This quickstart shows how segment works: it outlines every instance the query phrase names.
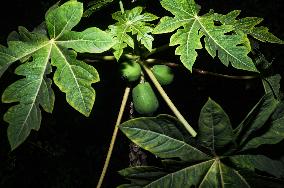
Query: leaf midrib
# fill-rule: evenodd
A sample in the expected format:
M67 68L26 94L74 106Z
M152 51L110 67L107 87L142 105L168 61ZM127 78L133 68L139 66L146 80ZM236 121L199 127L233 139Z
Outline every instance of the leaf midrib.
M65 29L70 22L74 16L75 14L74 13L76 9L73 9L72 15L68 21L66 23L59 34L56 36L55 35L55 31L54 33L54 37L55 39L54 40L58 39L60 36L61 38L61 36L65 31Z
M136 130L137 132L142 131L150 132L152 134L156 134L158 138L160 136L161 136L166 138L170 140L174 140L179 143L183 145L184 144L186 143L189 147L196 151L200 154L204 155L204 157L208 157L209 159L209 156L201 151L194 147L193 147L185 142L181 142L183 141L177 139L161 133L154 132L150 130L147 130L139 128L125 127L121 127L124 129Z
M139 16L137 16L135 17L134 18L130 20L122 18L122 20L123 20L125 24L120 24L125 27L124 28L124 29L122 33L122 40L120 40L120 43L119 48L121 48L121 46L124 41L123 39L127 32L125 32L130 26L130 28L132 27L136 29L138 31L140 30L138 29L134 26L134 23L138 22L142 20L143 22L143 19L134 19L138 17ZM126 24L129 20L131 24Z
M42 48L43 48L48 45L51 44L51 41L46 41L48 42L41 44L43 45L40 45L36 48L32 50L27 53L23 54L22 56L16 57L15 58L13 62L21 59L22 58L32 54L37 51L41 49Z
M33 101L30 103L31 107L30 109L29 107L29 110L23 123L23 125L27 125L27 123L26 123L30 114L32 110L34 105L35 105L39 91L40 91L41 85L44 78L43 77L45 73L46 68L50 57L52 46L51 44L50 46L46 60L44 65L46 66L42 66L43 68L42 67L42 72L39 76L40 80L39 82L40 82L39 86L33 96ZM21 126L20 130L18 131L17 138L18 138L22 131L24 127L25 126Z
M194 22L193 22L191 27L189 31L187 37L187 41L186 46L187 58L189 55L189 38L191 34L191 32L193 29L195 25L196 21L196 20L195 18Z
M161 180L162 179L166 178L168 176L174 176L172 175L180 172L185 171L192 168L197 168L197 167L206 163L208 163L212 161L215 161L215 159L210 159L212 160L209 160L196 164L183 168L180 170L176 171L172 173L166 174L168 175L163 176L160 178L150 183L143 188L151 187L152 184L157 182ZM214 162L213 163L214 165Z
M202 28L202 29L207 35L207 37L210 37L214 42L216 44L229 55L245 66L247 66L252 67L248 64L246 64L244 63L228 51L225 49L227 48L225 48L216 41L214 37L210 35L209 31L207 31L206 27L203 25L199 18L200 17L196 17L196 19L199 23Z
M10 54L2 52L1 50L0 52L0 56L3 55L1 56L5 56L12 59L13 60L11 60L5 63L8 64L17 60L17 57L14 56ZM5 64L4 63L4 65L5 65Z
M211 171L211 169L216 165L214 164L219 162L218 161L217 159L214 159L214 161L210 167L207 171L200 184L199 183L199 188L201 184L202 185L207 177Z
M85 103L84 98L82 94L80 86L75 75L71 66L68 61L65 57L61 50L59 49L57 45L54 44L54 46L57 50L59 53L63 58L65 62L65 64L60 73L59 73L61 76L61 73L65 68L67 65L74 79L76 85L79 91L80 97L83 100L81 100L83 103L84 109L86 110L88 109Z
M175 1L172 1L172 3L176 6L174 7L179 7L178 10L179 10L187 15L194 17L195 16L194 12L196 11L193 11L192 7L191 10L193 14L192 14L181 8L180 7L178 4L177 5ZM168 5L170 4L165 3ZM172 6L171 5L171 7L172 7ZM169 9L169 11L170 11L170 10Z

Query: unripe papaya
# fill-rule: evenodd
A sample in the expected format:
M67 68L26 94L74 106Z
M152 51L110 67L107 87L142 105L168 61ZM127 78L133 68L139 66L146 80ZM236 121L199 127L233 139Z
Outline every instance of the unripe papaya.
M151 115L156 111L159 106L159 103L157 98L151 86L148 82L144 82L146 83L140 83L132 89L132 98L134 106L134 108L139 114L146 115Z
M139 79L141 74L141 68L139 64L139 63L132 61L125 61L120 64L120 71L123 78L130 82L133 82Z
M158 81L161 85L168 85L168 84L172 83L173 79L174 79L174 75L171 68L165 65L154 65L152 68L153 73Z

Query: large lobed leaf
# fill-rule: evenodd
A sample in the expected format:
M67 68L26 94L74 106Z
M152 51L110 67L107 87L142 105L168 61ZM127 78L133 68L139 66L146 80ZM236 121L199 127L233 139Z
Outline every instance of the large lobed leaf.
M16 102L20 102L20 103L10 108L4 116L4 120L10 124L8 128L8 138L12 149L16 148L20 144L26 139L32 129L37 130L39 129L41 120L41 112L39 108L40 104L46 112L52 112L54 103L54 94L51 88L51 80L45 77L46 74L50 73L51 70L48 63L51 52L51 45L49 45L37 51L33 56L33 61L24 64L20 66L16 69L15 73L19 75L25 76L25 78L17 81L8 87L5 91L2 96L2 101L7 103Z
M93 27L92 27L80 32L70 31L65 33L63 36L56 40L56 44L63 46L67 48L71 48L78 52L99 53L101 53L111 48L113 44L112 42L112 38L105 32L97 28Z
M204 35L205 48L213 58L218 56L222 63L227 66L231 63L232 66L239 69L258 72L252 60L248 55L251 49L247 35L249 34L262 41L278 43L284 43L272 34L268 32L268 29L264 27L254 27L263 20L259 18L246 18L238 20L235 20L240 11L233 11L226 15L216 14L211 12L205 15L201 16L199 14L200 7L196 4L194 0L162 0L161 4L164 8L172 13L175 17L170 17L166 16L161 19L159 24L155 28L153 32L154 34L158 34L172 32L178 29L172 36L170 40L170 46L180 45L176 49L176 55L180 55L181 61L185 67L191 71L198 55L196 50L202 49L201 39ZM220 26L215 24L216 20L220 22Z
M265 93L269 93L269 92L273 93L278 100L281 100L282 96L283 98L282 93L280 89L281 77L281 75L279 74L274 74L276 75L271 75L266 77L262 79L262 82L264 87Z
M145 185L156 179L161 177L167 174L167 173L163 171L163 169L152 166L138 166L136 167L132 167L124 169L119 171L119 174L123 176L127 179L131 181L131 184L125 184L118 186L118 188L131 187L137 186L138 187Z
M252 58L248 57L249 49L245 45L246 37L244 34L240 33L226 34L233 31L233 27L231 25L227 25L215 26L213 20L213 16L205 16L201 18L200 17L199 21L201 28L200 32L205 35L205 47L209 54L213 57L217 56L217 52L219 58L223 64L227 66L231 63L233 67L240 69L251 71L257 71L253 63Z
M186 142L185 135L178 129L179 125L176 119L172 117L164 115L160 115L155 118L150 117L144 118L137 118L126 122L120 125L120 128L128 138L141 147L164 159L169 158L179 158L184 161L183 166L177 167L174 163L174 169L169 164L165 169L149 167L145 169L136 167L123 170L121 174L131 181L131 184L124 184L119 187L163 187L167 188L174 187L192 187L190 186L207 187L249 187L248 183L245 180L238 172L237 170L227 166L221 162L219 157L211 156L211 157L202 152L196 147ZM211 139L212 135L208 135ZM208 108L210 105L206 104ZM214 111L215 107L211 110Z
M16 58L13 55L12 51L11 51L4 46L0 45L0 79L3 74L8 68L12 62L14 62Z
M91 84L99 81L99 76L95 68L83 62L76 59L76 52L99 53L103 52L111 48L114 43L111 36L107 33L95 27L89 28L81 32L71 31L72 28L78 24L82 16L83 10L83 4L76 1L69 1L60 6L57 3L48 10L45 16L45 22L31 32L23 27L19 27L19 31L11 33L8 38L8 48L0 46L0 76L10 64L18 60L24 63L17 68L15 73L24 77L9 86L3 94L2 101L6 103L18 102L19 103L10 108L4 116L4 120L9 123L8 132L8 139L13 150L22 143L28 136L31 130L38 130L41 122L41 112L40 107L51 114L54 104L54 95L51 88L52 80L46 77L52 70L51 65L56 67L53 80L60 90L66 93L67 102L74 108L86 116L89 116L95 100L95 91L92 87Z
M234 10L225 15L219 14L214 14L214 17L216 21L220 21L222 23L226 25L231 25L233 26L235 30L245 32L243 33L248 34L259 40L263 42L267 42L274 43L283 44L284 42L280 39L271 33L270 33L268 28L266 27L261 26L257 27L255 26L257 25L263 21L263 19L262 18L254 17L249 17L238 19L236 19L239 15L241 11L237 10Z
M234 131L236 136L238 139L239 145L243 145L244 143L248 141L248 137L253 133L259 130L263 127L277 107L279 101L277 101L274 97L272 93L268 93L263 96L260 100L253 108L244 119L238 126Z
M160 157L166 158L173 158L177 157L185 161L204 160L208 159L208 156L197 148L190 145L184 140L184 136L178 129L179 123L176 119L171 116L165 115L161 115L157 117L143 118L145 117L130 120L120 125L120 130L129 138L136 144Z
M216 149L221 148L232 142L234 138L233 134L233 130L228 116L224 111L217 103L210 99L208 99L208 100L202 109L199 118L199 131L198 138L204 146L209 148L211 151L215 151Z
M98 10L104 7L113 2L113 0L95 0L97 1L92 1L88 3L87 8L88 9L84 11L83 16L84 17L88 17L93 13Z
M172 170L169 165L167 170L159 168L147 167L135 167L122 170L120 174L131 180L131 184L124 184L119 187L169 187L192 187L190 186L207 187L211 186L214 187L249 187L249 186L243 177L235 170L223 164L218 157L210 157L185 141L185 135L176 127L179 127L177 120L170 116L164 115L160 115L155 118L151 117L143 118L137 118L126 122L120 125L120 128L126 136L139 146L162 158L178 158L186 162L180 167L175 166Z
M267 130L256 137L255 137L251 139L246 143L242 149L243 150L251 149L259 147L260 145L267 144L275 144L283 140L284 138L284 101L282 101L282 102L278 104L276 108L268 122L268 126L269 126Z
M152 21L157 19L158 17L154 15L149 13L145 13L141 14L144 8L140 7L136 7L131 10L126 10L122 13L121 11L116 12L112 14L112 18L117 21L114 25L109 25L110 32L115 38L116 39L116 43L113 47L114 51L114 55L117 60L121 57L122 54L124 49L128 46L129 46L134 49L134 45L135 43L132 37L134 35L137 35L137 41L139 41L146 48L150 51L152 50L152 43L154 39L150 34L154 28L149 24L146 22ZM128 34L131 33L133 35L130 35Z
M254 171L256 169L266 172L273 175L278 178L283 177L284 177L284 164L279 161L273 160L265 156L261 155L234 155L236 156L231 156L230 159L238 168L247 169L245 170L250 170Z
M55 39L57 39L66 32L69 31L80 22L83 12L83 4L76 1L70 1L62 5L49 11L47 15L45 17L47 27L50 38Z
M4 46L0 45L0 77L12 63L18 60L25 61L29 58L31 54L44 47L48 44L48 40L46 36L39 33L31 32L29 32L26 28L19 26L19 33L15 32L11 32L9 36L8 37L8 49Z
M162 174L163 171L159 171L159 176L154 176L150 176L152 172L158 173L155 171L149 172L144 174L140 174L139 179L131 174L127 174L127 178L131 177L131 184L119 186L120 188L127 187L139 187L156 188L161 187L165 188L178 187L189 187L193 186L202 188L213 187L235 188L242 187L250 187L240 174L235 170L225 165L218 160L211 160L183 168L177 171L172 172L165 175ZM151 181L153 177L157 180ZM149 181L138 181L142 179ZM134 167L133 170L138 167ZM148 177L148 179L145 178Z
M95 68L89 65L88 65L81 61L76 60L76 55L73 51L69 51L61 48L55 45L52 49L52 55L51 60L53 65L57 67L57 69L54 75L54 81L56 85L60 88L60 90L66 93L66 98L68 103L77 110L86 116L89 116L90 113L95 100L95 90L91 86L91 84L99 81L99 77L97 72Z
M118 187L149 187L154 188L163 187L167 188L176 187L219 187L230 188L249 187L251 186L246 179L247 177L251 180L250 175L257 170L268 173L279 178L284 176L284 168L282 163L262 155L245 154L239 146L234 141L236 134L239 136L238 132L233 132L228 116L217 103L210 98L203 107L200 114L199 123L199 130L197 140L201 145L197 144L190 139L189 135L185 134L181 127L175 118L167 115L160 115L156 117L147 117L132 119L120 125L122 132L135 143L144 149L149 151L157 156L162 158L163 165L158 168L152 167L134 167L121 170L120 174L130 180L131 184L124 184ZM271 94L266 94L248 115L245 122L241 128L245 128L251 133L261 128L262 125L268 122L269 116L272 122L282 120L284 112L283 103L280 103L276 109ZM275 143L284 137L276 135L277 138L272 138L273 133L270 129L261 136L254 139L262 139L262 143ZM216 151L219 147L226 155L220 157ZM227 145L231 142L234 142L235 149L233 150ZM211 150L209 151L202 149L201 144ZM269 109L269 104L273 106ZM269 133L271 137L267 137ZM243 137L247 139L247 135Z

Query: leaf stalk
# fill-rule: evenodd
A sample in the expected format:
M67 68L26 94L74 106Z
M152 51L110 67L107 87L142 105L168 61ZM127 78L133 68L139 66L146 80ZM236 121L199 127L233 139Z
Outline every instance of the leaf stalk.
M124 93L120 108L119 112L114 129L112 137L108 151L107 156L105 160L104 166L102 171L100 177L99 181L96 187L96 188L100 188L102 184L109 165L109 164L113 149L117 135L119 126L120 125L124 110L125 110L126 105L129 95L130 91L130 87L126 87Z
M140 62L145 71L153 83L156 88L169 107L178 119L184 126L190 134L194 137L197 135L196 131L191 127L187 121L179 111L168 96L156 78L150 69L144 62Z

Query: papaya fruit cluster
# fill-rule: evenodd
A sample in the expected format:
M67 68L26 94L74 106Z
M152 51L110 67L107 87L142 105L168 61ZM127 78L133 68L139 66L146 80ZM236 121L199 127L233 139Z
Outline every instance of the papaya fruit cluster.
M159 106L159 102L156 96L154 91L151 86L149 82L145 81L147 82L139 83L132 89L132 97L134 108L139 114L144 115L150 116L157 110ZM125 61L120 64L120 72L122 76L126 81L134 83L140 79L142 70L140 65L138 62L134 61ZM167 85L173 82L174 76L174 75L171 68L165 65L154 65L151 69L156 78L161 85Z

